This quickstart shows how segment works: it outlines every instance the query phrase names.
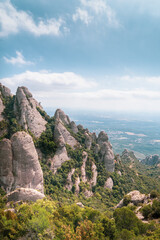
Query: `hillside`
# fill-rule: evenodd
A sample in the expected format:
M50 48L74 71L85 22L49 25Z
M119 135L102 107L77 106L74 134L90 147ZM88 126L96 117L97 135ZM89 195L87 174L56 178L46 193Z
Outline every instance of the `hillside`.
M156 226L152 229L151 225L144 225L135 217L135 226L138 230L138 234L130 229L118 227L116 220L116 210L113 209L123 197L131 191L138 190L143 194L149 194L152 190L156 190L157 197L160 190L160 169L158 165L154 166L149 166L138 161L133 152L126 150L121 155L115 155L106 132L102 131L98 135L90 132L81 125L76 125L62 110L57 109L53 117L48 116L40 104L34 99L32 95L26 87L18 87L16 95L12 95L9 89L4 86L0 85L0 172L1 202L1 217L0 221L1 229L0 234L7 239L17 239L25 234L25 239L125 239L122 235L128 234L128 239L133 239L133 236L145 234L150 231L152 235L158 236L158 227ZM92 231L91 235L87 238L87 235L82 236L86 230L86 226ZM131 209L127 207L127 214L135 216ZM29 202L18 205L14 202L29 201ZM21 224L21 218L23 218L25 226ZM61 223L63 231L59 233ZM50 214L52 214L56 217L53 220ZM49 229L47 235L45 235L46 229ZM99 235L103 227L103 234ZM64 233L67 233L69 237L67 238ZM43 221L37 220L42 217ZM113 215L115 220L111 219ZM6 206L4 202L8 202ZM33 213L37 211L37 215ZM31 201L36 203L29 203ZM128 231L126 234L124 230Z

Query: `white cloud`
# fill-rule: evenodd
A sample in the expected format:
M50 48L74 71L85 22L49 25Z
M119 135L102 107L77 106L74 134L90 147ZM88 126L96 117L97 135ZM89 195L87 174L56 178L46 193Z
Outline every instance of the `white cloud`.
M40 72L35 72L27 71L23 73L14 75L12 77L4 78L0 79L1 83L5 85L5 84L9 87L13 89L15 89L17 86L24 85L31 89L41 90L45 90L47 92L53 91L53 92L57 90L60 91L68 89L69 91L89 88L94 86L96 85L94 82L85 80L83 77L72 72L57 73L49 72L45 70L44 70Z
M15 34L22 30L27 31L35 35L35 36L48 35L52 35L56 36L60 35L61 31L61 28L64 23L64 21L60 18L57 20L53 18L45 20L40 19L38 23L36 23L31 15L32 14L27 13L27 12L18 10L13 6L9 0L7 0L0 3L0 24L1 26L0 37L4 37L9 35L10 34Z
M17 51L16 52L16 57L14 57L8 58L4 56L5 57L3 57L6 62L14 65L18 64L19 65L29 65L34 64L34 63L30 61L26 61L24 58L24 57L21 52Z
M75 14L73 14L72 19L73 17L73 21L77 22L75 21L80 20L83 22L87 25L91 22L92 18L91 15L90 17L87 11L80 8L77 9Z
M41 102L44 107L63 108L84 109L96 110L111 111L150 112L150 113L159 111L160 101L160 89L153 90L144 88L126 90L124 89L115 89L116 86L112 86L112 88L107 88L103 86L96 84L96 81L92 81L74 73L73 72L55 73L44 70L40 72L35 72L27 71L23 73L15 75L11 77L0 79L0 82L10 88L15 92L16 88L23 85L29 88L29 89L34 95L37 100ZM133 78L129 76L125 78L129 85ZM144 77L148 81L153 77ZM142 79L144 78L136 76L136 79ZM125 77L119 77L119 81L121 82L121 78L123 79ZM155 77L152 78L155 80Z
M78 8L73 16L73 20L75 21L79 19L87 25L92 22L90 21L101 16L106 16L109 25L116 27L120 26L120 25L116 17L116 14L112 8L107 4L105 0L80 0L81 4L81 8Z

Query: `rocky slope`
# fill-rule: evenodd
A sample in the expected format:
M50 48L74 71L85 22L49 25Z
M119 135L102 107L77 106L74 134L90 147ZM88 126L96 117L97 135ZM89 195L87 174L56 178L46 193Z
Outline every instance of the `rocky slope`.
M96 133L90 133L88 129L84 129L82 125L76 126L75 122L71 121L67 115L62 110L57 109L54 116L51 120L46 121L46 114L39 103L34 99L32 95L26 87L18 87L15 97L11 94L9 89L1 85L0 86L0 124L6 125L8 129L6 133L1 135L0 148L0 186L8 193L14 191L18 188L35 189L43 193L43 174L40 166L39 159L45 159L49 167L54 175L58 171L65 162L74 161L74 151L80 151L79 160L82 159L81 164L79 162L79 172L77 175L78 168L71 167L70 171L66 180L67 183L65 187L70 191L74 185L75 187L75 193L78 194L80 190L80 183L88 184L89 189L85 188L84 193L88 196L93 195L91 187L96 186L98 173L96 163L94 159L94 155L97 155L98 161L103 164L107 172L114 172L115 165L114 162L114 154L106 132L100 132L97 138ZM52 155L40 149L45 145L51 142L52 144L56 146L56 150L51 149ZM73 181L72 176L76 171L76 176ZM32 137L37 140L34 145ZM48 137L48 131L50 131L50 139ZM91 154L88 155L87 151L91 151ZM40 147L39 141L42 142ZM36 150L35 144L38 146ZM67 150L69 146L70 151ZM108 186L106 183L104 187Z
M42 108L40 104L32 97L32 95L26 87L18 87L16 94L16 96L14 106L14 111L17 118L19 124L26 130L30 130L32 134L36 137L40 137L41 133L47 128L45 126L47 122L45 121L37 109L38 107L41 111L42 109Z
M148 156L140 162L143 164L145 164L151 166L160 164L160 159L159 155L155 155L157 154L149 156Z
M1 140L0 145L0 181L1 187L3 187L7 193L21 187L26 188L32 188L43 192L43 174L38 160L38 156L32 139L30 135L22 131L23 132L18 132L13 135L10 140L6 139Z
M97 190L103 196L107 197L106 193L113 192L113 196L117 197L121 196L129 190L135 189L136 184L140 190L144 190L148 183L144 178L145 186L143 186L141 176L136 168L139 163L133 153L126 150L120 155L114 156L111 144L106 133L102 130L98 135L90 132L81 125L76 125L61 109L57 109L53 117L49 117L43 110L39 103L34 99L32 95L26 87L19 87L14 97L8 89L0 84L0 134L0 163L0 187L4 189L10 198L17 199L24 198L25 194L29 194L32 190L33 200L43 196L43 189L45 188L45 193L53 195L55 197L60 194L73 194L78 197L82 195L86 198L94 197ZM37 198L34 191L39 191L42 195L37 193ZM150 185L152 187L157 184L151 182Z

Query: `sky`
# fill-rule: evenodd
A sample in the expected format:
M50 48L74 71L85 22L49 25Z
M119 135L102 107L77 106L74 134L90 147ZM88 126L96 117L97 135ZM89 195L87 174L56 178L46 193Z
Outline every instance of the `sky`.
M143 112L150 113L160 112L160 1L156 0L66 0L0 0L0 82L11 89L14 94L18 86L27 86L35 98L42 104L44 108L50 107L57 108L68 108L78 110L122 111L139 113Z

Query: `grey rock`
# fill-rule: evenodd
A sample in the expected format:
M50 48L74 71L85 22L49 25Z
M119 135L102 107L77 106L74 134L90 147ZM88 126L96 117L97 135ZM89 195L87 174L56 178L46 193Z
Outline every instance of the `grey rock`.
M96 132L95 134L94 131L91 135L92 139L92 142L96 142L97 140Z
M57 109L54 116L56 121L57 119L58 121L61 120L64 125L69 125L70 124L70 120L68 116L60 109Z
M85 197L88 198L93 196L93 192L91 190L85 189L83 192Z
M28 188L19 188L9 193L5 196L7 198L7 202L13 201L16 202L21 200L22 201L34 201L34 202L38 200L38 199L42 199L46 196L45 195L41 193L34 189Z
M78 130L84 130L83 126L80 124L77 126Z
M76 205L82 208L84 208L84 206L81 202L77 202Z
M0 141L0 184L1 186L7 193L11 191L14 180L13 171L12 161L13 159L12 150L11 141L8 139L2 139L4 140Z
M15 189L20 187L27 188L32 188L38 190L43 193L43 173L40 164L38 160L38 156L31 136L25 132L18 132L13 135L11 139L13 156L13 166L14 184L12 188Z
M141 194L138 190L134 190L127 194L127 196L130 196L131 198L130 202L134 204L135 205L139 204L140 203L144 203L146 200L147 202L148 196L144 194ZM116 208L120 208L124 206L123 202L123 198L118 204L116 207Z
M0 98L0 121L4 120L4 117L2 113L3 113L5 107L1 98L1 95Z
M0 83L0 90L1 94L4 98L13 96L11 93L10 89L4 86Z
M12 191L19 187L36 189L43 192L43 173L40 164L38 160L38 156L32 139L30 135L25 132L17 132L12 136L11 140L3 139L0 143L0 183L3 188L7 193Z
M79 188L80 180L79 175L75 180L75 194L78 195L80 191L80 186Z
M85 132L85 147L89 150L90 150L92 143L92 137L88 134L90 133Z
M71 146L73 148L77 145L79 145L77 141L70 133L65 127L62 123L61 121L56 121L55 127L54 130L54 137L55 141L59 144L65 144L63 145L67 144Z
M105 166L106 170L110 172L114 172L115 167L114 158L114 154L112 148L112 144L111 146L110 142L104 142L101 146L100 151L101 157L101 161L104 161Z
M113 152L111 143L108 140L108 135L103 131L101 131L98 136L97 141L97 142L100 147L99 153L101 154L101 161L104 161L105 166L106 170L110 172L114 172L115 166L114 158L114 154Z
M151 166L156 165L160 163L160 159L159 155L155 154L156 155L145 156L147 157L140 162L143 164L145 164Z
M92 177L90 181L90 186L95 186L97 182L97 174L98 176L97 168L94 162L92 162Z
M111 190L112 190L114 184L112 178L110 176L106 181L104 186L105 190L107 188Z
M117 173L120 177L122 175L121 171L118 171Z
M98 136L97 141L97 142L101 147L104 142L108 142L108 135L103 131L101 131Z
M86 167L86 163L88 156L87 152L84 151L82 156L83 158L83 162L81 168L81 172L82 182L85 182L83 183L87 182L86 172L85 167Z
M133 162L138 161L133 151L128 151L130 150L126 149L122 152L121 158L122 162L126 164L127 163L135 163Z
M49 158L48 161L51 162L51 170L53 171L54 175L59 167L60 168L62 164L66 161L70 160L70 158L68 156L67 151L65 146L59 146L53 158Z
M38 106L41 110L42 109L41 105L32 97L32 95L26 87L19 87L17 90L16 95L16 99L14 107L14 110L17 117L17 119L20 125L26 130L30 130L35 136L36 137L40 137L41 133L46 130L46 127L45 126L47 122L46 121L41 115L37 109Z
M66 183L65 188L69 190L70 192L73 186L72 177L73 173L74 175L75 170L74 167L69 173L67 179L67 185Z
M76 134L78 131L78 129L74 121L73 120L70 124L70 127L72 131Z
M100 148L99 144L97 144L95 145L93 150L95 154L98 154L99 150L100 152Z

